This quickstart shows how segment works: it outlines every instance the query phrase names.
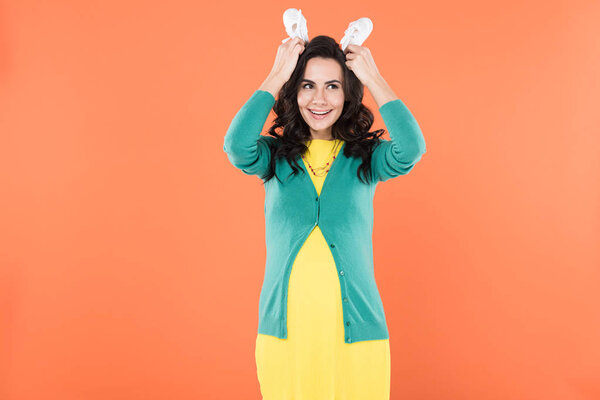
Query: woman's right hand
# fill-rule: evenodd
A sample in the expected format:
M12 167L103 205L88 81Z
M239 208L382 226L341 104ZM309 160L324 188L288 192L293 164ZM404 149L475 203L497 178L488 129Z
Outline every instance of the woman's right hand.
M306 42L301 38L296 37L290 39L279 45L273 67L269 75L273 78L278 80L283 83L287 82L291 76L296 66L300 54L304 51Z

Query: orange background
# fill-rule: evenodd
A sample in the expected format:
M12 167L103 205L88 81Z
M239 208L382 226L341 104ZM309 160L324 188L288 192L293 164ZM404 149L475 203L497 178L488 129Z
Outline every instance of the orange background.
M600 4L596 1L475 1L375 2L371 1L231 2L63 1L2 1L0 13L0 400L74 399L260 399L254 356L259 297L264 271L264 191L260 180L232 167L221 147L232 117L266 78L285 33L281 14L289 7L301 8L307 19L309 38L325 33L340 41L349 22L368 15L375 27L366 42L382 75L415 116L426 138L427 153L410 174L379 184L375 199L374 247L376 276L389 326L392 355L392 399L497 400L544 399L600 399L600 115L600 28ZM386 128L367 89L364 103L376 114L373 129Z

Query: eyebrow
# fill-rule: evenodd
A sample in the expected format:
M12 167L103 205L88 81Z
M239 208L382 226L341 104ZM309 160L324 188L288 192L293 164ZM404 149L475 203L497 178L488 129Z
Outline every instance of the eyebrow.
M340 84L342 83L338 80L330 80L324 83L326 84L336 82L340 83ZM306 81L307 82L312 83L310 84L315 84L315 82L311 80L307 79L302 79L302 82Z

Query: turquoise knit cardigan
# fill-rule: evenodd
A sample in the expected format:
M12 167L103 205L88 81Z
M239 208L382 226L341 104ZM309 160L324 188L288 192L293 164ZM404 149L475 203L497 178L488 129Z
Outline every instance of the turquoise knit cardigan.
M331 166L319 196L299 155L297 160L305 173L288 176L292 170L284 158L276 160L275 167L281 183L275 177L264 184L265 194L266 265L259 303L258 333L274 336L281 339L287 339L287 305L289 277L296 255L315 226L318 224L335 260L341 290L345 339L346 343L389 338L386 318L374 274L372 242L373 220L373 199L377 183L409 173L426 151L424 138L416 120L401 100L396 99L382 105L379 110L392 140L385 140L373 150L371 165L374 179L371 184L362 183L357 176L357 168L362 162L361 158L343 156L343 146ZM268 145L276 138L260 134L275 101L273 94L258 89L236 114L225 135L223 149L232 165L249 175L263 176L269 166L271 154Z

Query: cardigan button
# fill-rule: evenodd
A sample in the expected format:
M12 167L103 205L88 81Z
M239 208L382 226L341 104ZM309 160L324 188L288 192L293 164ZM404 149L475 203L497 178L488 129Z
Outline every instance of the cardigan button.
M344 271L342 271L344 270L340 271L340 275L344 275Z
M347 303L348 302L348 298L344 298L343 301Z
M314 199L317 201L320 199L317 197Z
M332 248L336 247L335 246L333 243L329 246Z
M347 337L346 339L349 344L351 341L350 337Z
M346 323L346 326L350 326L350 322L348 320Z

